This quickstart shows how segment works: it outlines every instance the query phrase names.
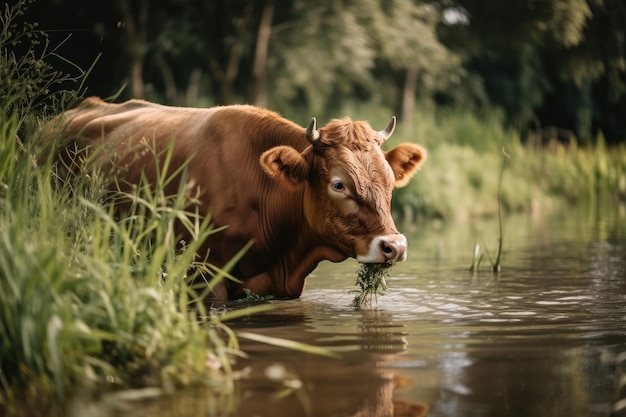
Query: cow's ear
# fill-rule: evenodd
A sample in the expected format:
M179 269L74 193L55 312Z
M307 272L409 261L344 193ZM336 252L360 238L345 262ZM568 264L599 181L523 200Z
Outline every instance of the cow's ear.
M396 180L395 185L397 187L402 187L408 184L408 183L411 178L420 167L427 157L427 153L425 149L418 145L410 143L403 143L390 150L385 152L385 156L393 171Z
M308 175L308 166L306 161L302 154L295 149L289 146L276 146L264 152L260 158L260 163L265 172L272 178L288 189L295 190L305 181Z

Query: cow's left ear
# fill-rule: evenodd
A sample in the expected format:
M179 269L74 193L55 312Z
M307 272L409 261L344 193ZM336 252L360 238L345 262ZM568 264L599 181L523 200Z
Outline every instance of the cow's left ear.
M272 178L288 189L293 190L297 189L306 179L308 175L308 166L306 161L302 154L295 149L289 146L276 146L264 152L260 158L260 163L264 171Z
M404 187L426 159L427 157L427 151L421 146L411 143L403 143L386 152L385 151L385 156L393 171L396 180L395 187Z

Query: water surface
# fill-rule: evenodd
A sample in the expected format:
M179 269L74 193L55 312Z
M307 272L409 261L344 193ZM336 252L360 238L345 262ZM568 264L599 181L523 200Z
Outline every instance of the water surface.
M498 219L446 225L404 225L409 239L409 261L394 267L388 280L389 292L361 310L352 308L357 262L324 263L310 276L301 300L272 301L274 311L231 322L233 329L323 346L341 357L336 359L241 339L241 348L249 356L236 364L248 374L236 387L236 395L223 405L202 393L182 393L185 406L167 407L169 415L280 416L423 416L509 416L576 417L625 415L618 402L626 397L618 380L626 366L626 219L623 207L598 212L566 209L534 218L530 216L508 216L505 220L502 271L498 276L491 273L487 254L478 273L468 272L475 243L480 243L494 258L498 242Z
M622 365L626 348L626 230L623 213L610 210L600 215L592 211L577 213L567 210L537 219L527 216L515 216L505 219L502 271L499 275L490 274L487 254L477 275L468 271L476 241L495 257L498 240L497 220L440 226L409 227L410 260L393 268L387 294L376 299L372 307L356 311L351 307L357 263L322 264L309 279L301 300L275 302L278 310L237 322L236 328L323 346L342 354L341 360L329 359L250 342L242 343L254 372L243 385L249 391L235 415L389 416L394 415L420 415L420 404L428 406L430 416L608 416L619 399L617 365ZM286 388L271 378L277 369L300 386L280 402L269 397Z

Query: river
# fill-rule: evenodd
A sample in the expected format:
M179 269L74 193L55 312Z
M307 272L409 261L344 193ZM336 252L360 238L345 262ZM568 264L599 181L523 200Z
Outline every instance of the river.
M242 339L240 348L248 355L236 364L247 372L227 401L218 402L204 391L183 393L173 407L170 397L167 415L204 416L415 416L450 417L473 416L609 417L625 415L626 369L626 216L623 206L589 210L564 208L540 215L505 216L503 227L503 254L501 274L491 274L487 251L493 259L497 251L499 232L497 218L449 224L434 222L404 226L409 242L409 260L392 268L388 292L357 311L352 305L357 262L323 263L308 279L304 294L299 300L271 301L275 310L229 323L235 331L256 333L322 347L338 355L337 359ZM479 271L473 274L468 271L476 242L485 254Z

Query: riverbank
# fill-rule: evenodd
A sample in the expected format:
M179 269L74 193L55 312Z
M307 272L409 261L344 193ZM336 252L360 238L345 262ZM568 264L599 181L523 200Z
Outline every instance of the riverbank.
M414 118L420 122L413 129L415 133L408 135L400 130L395 141L407 140L409 136L425 146L429 153L428 160L412 182L406 187L396 191L393 206L398 217L414 222L423 219L433 219L470 221L478 217L498 215L499 206L505 212L527 212L537 215L562 202L572 205L583 204L624 204L626 200L626 145L607 147L600 134L593 145L578 146L574 139L567 141L523 142L519 132L504 129L496 114L481 116L458 112L442 112L430 116L421 114Z
M173 391L177 386L204 384L222 389L233 386L232 361L237 350L237 340L225 324L202 303L203 291L192 288L190 271L194 268L217 280L225 278L223 272L197 262L193 255L197 244L214 232L209 222L184 211L185 201L182 196L165 197L158 189L156 194L140 191L135 197L135 212L121 223L114 219L112 204L107 201L97 172L83 172L79 177L66 177L49 162L39 166L33 157L40 150L17 141L17 121L3 113L0 188L0 303L3 307L0 316L0 409L11 415L25 412L18 406L38 397L60 411L69 393L79 385L87 390L107 391L136 387L153 387L159 394ZM431 116L430 120L421 113L418 132L410 136L429 149L429 160L409 186L396 191L393 204L398 221L416 224L436 220L443 223L470 222L483 217L497 215L499 180L502 171L500 202L504 212L529 212L539 217L545 207L605 201L623 202L626 195L626 151L624 147L605 148L601 139L595 147L579 147L572 143L540 147L523 144L516 133L505 131L495 122L468 115ZM197 238L181 250L168 236L175 220L182 220ZM409 139L401 127L392 140L391 146Z
M187 203L183 195L165 197L162 184L153 192L146 187L131 195L117 195L132 200L132 211L120 222L115 217L112 203L105 201L105 192L97 171L65 176L62 171L48 162L41 165L35 162L36 149L17 145L14 119L2 118L0 195L0 415L62 415L66 401L80 392L85 394L138 387L153 387L157 392L168 393L181 386L205 384L220 390L232 388L234 376L231 365L238 346L236 337L223 323L230 315L217 313L204 303L205 295L211 286L225 278L225 272L204 263L194 255L200 244L215 231L208 221L183 210ZM175 222L186 226L194 238L181 247L171 236ZM205 280L209 286L193 287L194 280ZM256 307L235 314L248 314L265 307Z
M186 203L182 195L165 198L160 187L154 193L141 189L132 197L135 211L123 221L117 221L111 201L107 199L98 172L82 172L77 178L38 158L37 125L83 94L84 72L75 77L57 71L45 60L51 57L30 51L21 57L2 60L4 70L0 85L5 100L0 104L0 415L62 415L72 396L150 387L138 395L158 396L184 386L206 386L217 392L232 392L237 375L231 365L240 353L237 337L224 322L233 316L258 312L267 306L257 306L229 313L214 311L202 301L207 287L195 288L191 283L201 272L211 287L227 274L194 258L196 246L215 231L208 221L185 211ZM594 147L581 148L572 143L538 147L523 144L518 133L504 129L496 112L478 116L463 112L437 111L423 107L416 112L410 125L400 127L386 146L405 141L419 142L429 150L429 160L410 185L396 192L393 204L397 219L408 222L467 220L497 214L499 200L504 210L538 212L554 200L575 204L606 199L617 202L626 200L626 147L605 148L600 137ZM368 119L374 127L386 125L392 113L371 104L344 109L355 119ZM183 222L196 237L182 248L170 237L174 221ZM21 30L0 33L1 45L42 35L29 25ZM307 110L304 119L284 113L304 126L312 116ZM76 83L76 91L65 90L70 83ZM500 200L498 190L501 171L503 175Z

